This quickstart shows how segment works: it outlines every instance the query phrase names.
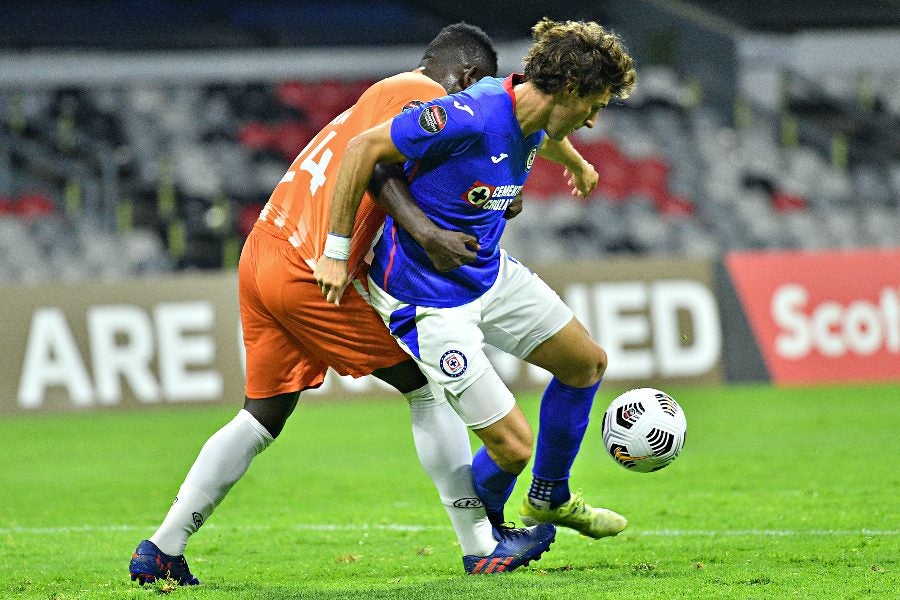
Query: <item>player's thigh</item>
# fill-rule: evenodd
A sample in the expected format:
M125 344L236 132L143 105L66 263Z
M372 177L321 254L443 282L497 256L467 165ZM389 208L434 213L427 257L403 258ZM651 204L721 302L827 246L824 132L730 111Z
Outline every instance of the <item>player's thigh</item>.
M564 383L576 387L587 387L597 382L604 374L607 362L606 352L589 336L587 331L576 318L572 318L567 325L533 350L525 359L529 363L534 364L547 370Z
M269 315L247 310L242 306L241 315L246 361L245 393L248 398L266 398L316 387L322 384L328 366L311 354L303 351L291 334L276 320Z
M395 365L408 359L407 354L399 347L378 315L355 286L351 285L344 292L339 306L326 302L311 272L302 265L300 273L283 284L278 297L270 305L279 321L306 349L340 374L358 377Z
M327 367L304 350L302 346L268 309L260 293L259 280L260 262L259 257L269 250L270 236L251 233L244 246L239 264L239 305L246 360L246 395L250 398L265 398L298 391L321 384Z
M491 451L509 458L521 454L521 448L530 447L532 442L531 428L521 411L517 406L514 397L494 369L486 369L482 375L457 396L448 391L444 392L445 397L460 417L485 443Z
M492 428L487 434L501 440L503 427L519 426L515 437L504 437L508 447L516 447L507 440L527 438L531 430L523 432L520 420L511 424L508 419L501 423L515 407L515 399L493 368L483 350L483 337L478 327L479 309L474 305L450 308L415 307L393 299L373 285L373 302L384 310L393 333L414 359L431 384L436 397L445 397L468 427L475 429ZM492 448L505 456L510 454L497 446Z
M480 326L484 333L485 342L517 357L523 359L565 327L573 319L573 313L563 302L556 292L527 268L502 252L501 265L496 283L483 296L483 312Z
M393 297L370 281L369 289L372 303L390 329L391 333L411 356L416 360L423 372L430 381L457 397L484 373L492 368L483 350L484 337L479 327L480 311L478 301L458 307L445 308L423 307L407 304Z
M606 355L600 346L595 342L555 291L536 275L503 252L497 283L484 296L485 306L482 326L487 343L549 371L565 383L577 387L587 387L601 377L606 365Z

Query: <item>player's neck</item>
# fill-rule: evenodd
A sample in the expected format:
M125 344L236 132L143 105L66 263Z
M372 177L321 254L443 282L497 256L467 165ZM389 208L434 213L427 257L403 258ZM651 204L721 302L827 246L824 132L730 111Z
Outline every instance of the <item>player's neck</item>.
M517 85L513 89L516 97L515 108L515 115L525 136L529 135L544 128L546 124L552 97L537 90L530 82L526 81Z

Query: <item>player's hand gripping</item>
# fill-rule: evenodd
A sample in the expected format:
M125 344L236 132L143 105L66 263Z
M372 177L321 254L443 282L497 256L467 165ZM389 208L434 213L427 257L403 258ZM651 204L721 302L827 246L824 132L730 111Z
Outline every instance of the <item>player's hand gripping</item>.
M506 209L503 216L505 220L509 220L514 218L522 212L523 208L523 197L521 192L519 192L510 205Z
M475 237L462 232L433 227L429 232L427 239L423 240L422 247L438 272L444 272L460 266L473 262L480 247Z
M314 272L314 276L325 298L328 302L339 306L341 297L349 281L347 269L347 261L334 259L322 255L317 262Z
M567 182L572 189L572 195L578 197L585 198L597 187L599 176L594 166L582 159L580 167L572 170L564 169L564 177L568 177Z

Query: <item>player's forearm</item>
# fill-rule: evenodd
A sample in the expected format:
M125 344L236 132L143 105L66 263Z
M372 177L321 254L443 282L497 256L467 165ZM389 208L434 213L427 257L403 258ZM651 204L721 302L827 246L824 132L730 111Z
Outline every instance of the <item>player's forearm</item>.
M567 137L560 141L557 141L545 136L544 142L538 150L538 154L542 157L562 165L573 172L584 167L586 161L574 147Z
M408 184L399 165L379 163L376 167L369 188L379 206L393 218L402 228L408 232L419 245L427 247L437 227L432 220L428 218L410 194Z
M565 174L568 178L568 183L572 188L572 194L585 199L596 187L598 180L598 175L595 168L583 158L566 137L561 141L556 141L546 137L539 151L540 155L564 166L566 170Z
M340 167L335 185L329 217L329 233L350 237L358 208L376 161L370 158L366 154L364 146L357 144L352 140L348 145Z
M402 156L390 140L389 129L386 133L379 127L354 137L348 144L338 174L333 195L329 220L329 233L347 237L351 235L358 208L376 164L381 160L403 160Z

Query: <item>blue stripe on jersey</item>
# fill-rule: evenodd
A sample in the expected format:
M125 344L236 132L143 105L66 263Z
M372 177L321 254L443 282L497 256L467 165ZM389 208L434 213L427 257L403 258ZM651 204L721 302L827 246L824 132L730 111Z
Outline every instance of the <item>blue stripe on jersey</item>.
M412 194L426 215L442 228L469 233L477 239L481 247L474 262L444 273L437 272L421 247L388 216L383 234L375 248L375 257L370 273L376 283L397 299L416 305L442 307L459 306L478 298L495 282L499 268L499 241L505 226L504 211L521 191L544 135L542 131L524 137L514 113L512 99L499 78L485 78L463 92L437 99L394 117L390 134L397 148L411 160L404 165Z
M416 306L409 305L399 309L390 314L389 327L391 334L403 341L416 358L420 358L420 351L418 341L418 331L416 328Z

